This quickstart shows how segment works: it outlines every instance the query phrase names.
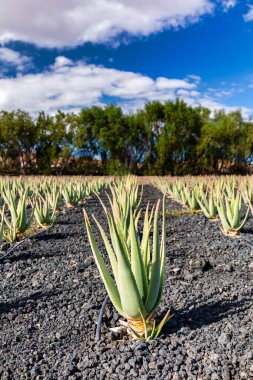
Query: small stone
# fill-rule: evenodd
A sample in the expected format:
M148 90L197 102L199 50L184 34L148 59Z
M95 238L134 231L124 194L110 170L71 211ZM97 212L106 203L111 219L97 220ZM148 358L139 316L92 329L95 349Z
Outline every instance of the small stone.
M175 273L176 273L180 272L180 268L178 267L174 267L176 268L172 268L171 271Z
M222 380L231 380L231 376L230 372L228 368L224 369L223 368L222 375Z
M193 275L189 273L185 273L184 276L184 280L187 281L193 281L194 277Z
M38 287L40 282L39 281L39 276L37 272L32 278L31 284L32 282L32 287Z
M228 272L232 273L234 270L233 266L230 264L226 265L224 265L223 270L224 272Z
M211 361L216 362L218 358L218 354L214 353L210 353L209 358Z
M247 329L244 328L246 327L241 327L243 328L239 328L241 329L239 330L241 334L242 338L243 338L247 337L248 333Z
M37 366L35 365L31 370L31 376L34 377L39 374L39 370Z
M156 363L154 362L150 362L148 365L149 368L151 369L155 369L156 367Z
M86 258L82 266L82 268L83 270L91 265L94 261L93 257L92 256L87 258Z
M1 250L3 251L7 251L11 246L11 244L9 243L5 243L1 246Z
M247 352L245 355L246 359L250 360L253 359L253 352L251 351ZM252 367L253 369L253 366Z
M227 333L223 333L219 336L218 341L219 344L227 345L231 340L231 335Z
M7 272L5 276L6 279L8 279L16 272L13 271L11 272Z

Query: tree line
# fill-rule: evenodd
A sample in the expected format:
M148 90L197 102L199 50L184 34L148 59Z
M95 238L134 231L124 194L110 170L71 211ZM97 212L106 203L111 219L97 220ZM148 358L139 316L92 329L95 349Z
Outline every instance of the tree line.
M163 103L156 101L148 103L142 109L130 114L124 114L120 107L113 105L109 105L105 107L94 106L83 109L77 114L58 111L53 117L42 112L35 117L22 110L0 112L0 172L11 174L122 174L131 173L141 175L176 175L214 173L218 174L223 172L236 173L245 172L249 169L253 150L253 122L244 120L240 110L228 113L223 110L217 111L213 115L209 109L201 107L192 107L180 100Z

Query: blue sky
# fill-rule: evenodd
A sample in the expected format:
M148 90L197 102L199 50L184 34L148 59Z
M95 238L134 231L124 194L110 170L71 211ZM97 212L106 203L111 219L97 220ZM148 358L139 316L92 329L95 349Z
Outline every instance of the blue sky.
M253 115L252 97L253 93L253 1L227 0L137 0L67 0L52 0L48 2L41 0L9 0L0 4L0 109L10 110L20 108L35 114L42 109L51 114L58 109L76 112L81 108L92 105L119 104L127 112L141 108L146 102L154 100L166 101L181 98L192 106L203 105L213 110L223 108L228 111L241 108L245 117Z

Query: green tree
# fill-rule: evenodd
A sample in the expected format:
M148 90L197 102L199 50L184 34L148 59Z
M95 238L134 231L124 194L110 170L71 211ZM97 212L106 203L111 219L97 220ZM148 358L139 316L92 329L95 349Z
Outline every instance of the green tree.
M162 131L165 124L165 107L161 102L157 101L153 101L146 104L144 108L144 112L145 116L147 133L147 150L146 154L145 163L146 172L152 174L156 172L156 168L157 154L157 143Z
M34 161L34 151L38 138L38 131L29 113L21 110L11 112L3 111L0 114L0 129L1 151L1 156L3 157L4 161L9 158L13 161L13 166L11 170L25 174L31 172Z
M199 111L187 105L184 101L176 100L175 103L171 102L167 102L164 107L164 114L165 126L162 128L160 136L157 142L157 168L161 174L183 174L185 170L189 172L193 172L193 169L196 165L197 159L196 150L200 135L202 123L202 117Z
M202 164L212 169L216 174L221 173L225 163L229 164L243 162L250 153L250 145L249 141L247 142L247 136L249 132L250 125L245 124L240 111L236 111L226 114L224 110L215 112L214 117L205 122L202 128L200 141L198 147L198 154Z
M46 116L42 111L39 115L36 122L39 132L40 138L36 148L37 164L40 170L49 173L52 171L61 175L68 165L74 149L74 141L78 126L78 120L76 115L72 114L66 114L59 110L54 117Z

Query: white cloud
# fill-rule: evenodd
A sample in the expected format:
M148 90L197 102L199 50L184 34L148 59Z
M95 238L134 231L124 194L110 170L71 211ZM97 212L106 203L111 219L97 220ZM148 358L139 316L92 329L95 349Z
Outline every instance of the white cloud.
M164 78L160 77L155 79L136 73L127 71L123 71L85 63L81 61L75 62L63 56L59 56L48 70L37 74L26 74L20 75L14 78L0 78L0 110L11 110L20 108L30 112L35 115L42 110L48 113L54 113L59 109L76 112L84 107L88 107L92 105L104 105L104 96L111 97L117 104L121 105L124 111L133 111L144 106L145 102L159 100L163 102L170 100L174 100L178 97L184 100L192 106L201 105L209 107L213 110L223 108L230 110L236 109L236 107L228 107L216 101L210 96L201 95L196 83L189 80ZM245 113L250 112L250 110L244 109Z
M7 65L16 66L17 70L22 71L27 65L31 63L31 58L21 54L21 53L5 47L0 47L0 64Z
M224 98L232 96L235 92L238 92L235 88L230 86L228 89L221 88L223 89L217 88L208 88L207 91L207 95L208 97L210 93L212 97L220 98Z
M53 112L58 109L77 109L95 104L101 104L103 96L109 96L122 101L136 102L137 100L141 100L143 105L146 101L153 100L159 100L163 101L176 98L176 90L183 89L190 91L196 88L196 84L180 79L158 78L155 80L147 76L136 73L126 71L122 71L89 64L80 61L75 63L66 57L60 56L56 58L55 62L47 71L36 74L32 74L20 75L15 78L0 78L0 109L4 109L8 110L20 108L35 113L42 109L48 112Z
M233 95L234 91L232 88L231 90L227 90L219 91L215 92L214 95L219 98L228 97L232 95Z
M235 7L237 5L238 1L236 0L221 0L222 5L224 10L227 11L231 8Z
M43 0L9 0L0 2L0 42L5 43L11 40L19 40L47 47L55 47L74 46L87 42L107 42L124 32L131 35L146 36L152 33L161 31L166 28L183 26L196 21L204 14L211 13L214 8L214 2L210 0L159 0L155 1L151 0L54 0L47 1Z
M201 77L197 75L191 74L186 76L188 77L187 78L192 80L198 84L200 83L201 79Z
M189 97L189 96L193 98L197 97L199 98L201 94L200 92L196 91L189 91L182 89L181 89L176 92L177 96L185 98L183 97Z
M161 90L172 89L176 89L180 88L187 89L192 89L196 87L197 86L193 83L190 83L184 80L176 79L169 79L161 77L160 76L157 80L157 88Z
M71 66L72 62L73 61L68 58L64 56L57 56L55 60L55 62L53 66L52 67L52 68L56 68L57 69L62 67Z
M205 96L200 99L199 98L198 104L209 109L213 112L220 109L224 109L226 113L227 112L231 112L240 109L244 118L247 119L251 118L253 114L253 110L249 108L245 107L232 106L228 106L224 104L220 103L215 100L214 100L209 97Z
M248 11L243 17L246 23L247 22L252 21L253 19L253 5L249 5L249 7L248 5L249 9Z

